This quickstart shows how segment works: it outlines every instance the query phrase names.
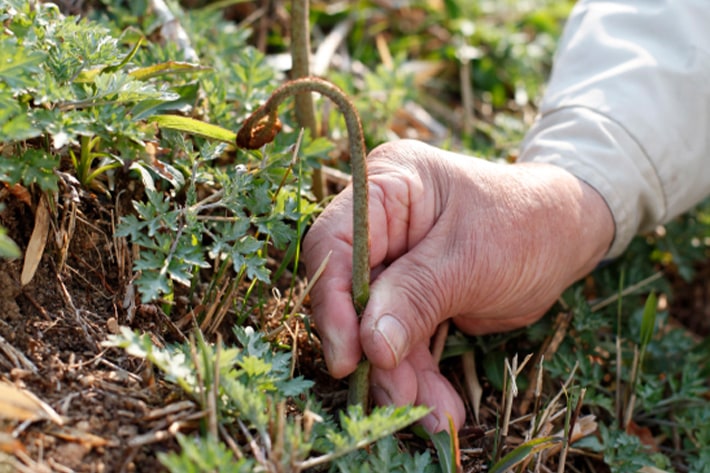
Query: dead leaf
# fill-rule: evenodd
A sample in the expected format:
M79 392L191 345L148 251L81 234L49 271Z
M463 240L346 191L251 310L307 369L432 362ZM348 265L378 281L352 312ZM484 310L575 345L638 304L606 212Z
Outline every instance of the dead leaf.
M552 360L559 347L565 338L572 318L572 312L558 312L555 323L555 331L547 337L543 344L541 349L537 356L528 379L537 380L540 375L540 369L542 371L541 360ZM536 382L531 382L528 387L518 407L522 413L527 413L531 406L535 397L538 386Z
M627 426L626 433L638 437L642 444L650 448L654 452L659 452L659 446L651 431L648 427L642 427L636 424L632 419Z
M467 351L462 356L462 367L464 374L466 387L466 391L472 404L475 419L477 424L479 424L480 407L483 390L479 381L476 368L475 359L473 351Z
M61 425L63 422L60 416L53 408L28 391L6 382L0 382L0 418L4 418L19 421L49 420L57 424Z
M583 438L593 434L597 431L598 427L595 416L593 415L587 415L582 417L581 417L575 422L570 440L571 440L570 445ZM559 444L552 447L545 452L545 457L548 458L557 454L562 449L562 444ZM564 429L556 433L555 437L564 438Z
M27 285L32 279L35 274L44 251L48 236L50 219L50 213L46 195L42 195L36 211L34 228L27 248L25 254L24 262L20 281L22 286Z
M18 183L11 185L5 185L11 195L16 198L21 202L25 204L29 207L33 206L31 196L27 188Z

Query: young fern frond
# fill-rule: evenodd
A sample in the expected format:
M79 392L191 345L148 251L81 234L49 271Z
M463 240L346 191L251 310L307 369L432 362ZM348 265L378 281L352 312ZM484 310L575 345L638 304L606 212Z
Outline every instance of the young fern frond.
M237 134L236 142L239 147L250 149L256 149L273 140L281 127L277 114L277 108L284 99L292 95L310 92L317 92L331 99L338 107L344 116L348 133L353 177L353 253L352 276L352 298L358 315L362 313L369 298L370 269L369 264L369 232L367 170L364 138L360 119L353 105L344 93L334 85L322 79L314 77L307 77L290 81L275 90L269 99L247 118ZM362 404L364 406L368 405L369 363L365 360L360 363L350 382L349 402Z
M277 109L280 103L289 96L307 92L317 92L328 97L336 104L344 116L349 136L349 143L353 172L353 198L354 202L353 219L353 262L352 285L353 299L358 315L365 309L369 296L369 239L367 174L365 146L361 123L353 105L343 92L331 83L317 77L309 77L290 81L275 90L268 100L248 117L238 132L236 142L239 147L250 149L256 149L273 140L281 127L277 114Z

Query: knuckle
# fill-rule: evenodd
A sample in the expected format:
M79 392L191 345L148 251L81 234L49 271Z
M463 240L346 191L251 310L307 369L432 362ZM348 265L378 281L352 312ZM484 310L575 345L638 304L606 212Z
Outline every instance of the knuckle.
M406 139L384 143L379 145L371 151L368 157L368 161L375 162L382 160L390 162L401 163L408 163L415 157L424 153L428 147L425 143L411 139Z

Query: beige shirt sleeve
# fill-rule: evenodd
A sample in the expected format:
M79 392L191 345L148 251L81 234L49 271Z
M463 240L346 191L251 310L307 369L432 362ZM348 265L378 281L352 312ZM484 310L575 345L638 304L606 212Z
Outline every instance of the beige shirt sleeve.
M618 256L638 232L649 230L687 210L710 193L710 0L628 0L606 1L582 0L575 7L568 21L556 55L552 73L540 110L540 115L522 145L520 161L548 162L564 168L597 189L606 201L615 220L617 234L607 256Z

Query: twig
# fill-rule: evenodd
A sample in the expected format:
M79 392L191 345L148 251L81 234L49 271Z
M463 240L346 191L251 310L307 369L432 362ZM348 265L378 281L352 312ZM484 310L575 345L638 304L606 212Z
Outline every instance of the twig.
M332 251L330 251L323 260L311 279L306 286L306 287L293 307L291 312L288 318L293 317L296 313L301 307L305 299L308 295L317 281L319 280L329 261Z
M238 460L244 458L244 455L239 448L238 444L235 441L224 426L223 424L219 424L218 429L220 433L221 438L222 438Z
M258 444L241 419L237 418L237 423L242 433L246 438L251 449L255 460L261 465L263 466L267 465L267 461L264 455L264 452L260 449Z
M160 430L148 432L144 434L138 435L130 439L126 442L128 447L135 448L155 443L161 442L168 439L173 437L174 435L167 430Z
M462 356L462 367L465 381L466 391L472 404L476 424L480 424L480 406L483 391L476 371L475 355L473 350L465 352Z
M207 396L207 417L208 431L213 438L218 438L218 421L217 408L218 390L220 378L220 361L222 349L222 337L218 332L217 337L214 363L214 369L212 375L212 381Z
M16 368L20 368L31 371L33 373L37 373L38 369L22 352L18 350L3 337L0 334L0 349Z
M566 391L573 380L577 370L579 366L578 360L573 367L568 377L563 384L562 388L548 404L546 408L540 417L540 425L547 421L549 417L551 421L550 415L552 411L555 407L562 394Z
M586 388L582 388L576 405L573 411L568 411L567 413L565 429L566 437L563 442L558 463L558 473L564 473L566 465L566 460L570 446L573 440L574 427L576 423L586 392ZM568 409L572 406L568 405Z
M22 292L21 294L31 303L44 319L44 320L52 322L54 320L50 316L47 311L31 294L29 290L23 288Z
M285 329L290 330L290 328L286 325L288 320L295 316L298 311L301 307L305 299L308 295L315 284L320 278L330 258L332 251L330 251L326 256L301 294L284 322L274 329L268 332L265 336L266 340L271 340L279 334Z
M553 359L554 355L563 341L572 319L572 311L567 311L558 313L555 322L555 331L547 337L537 355L537 359L533 365L529 378L534 379L538 377L539 372L541 375L542 365L541 360L545 358L549 359ZM533 390L540 387L535 384L531 384L526 391L519 405L520 412L526 413L528 410L533 399Z

